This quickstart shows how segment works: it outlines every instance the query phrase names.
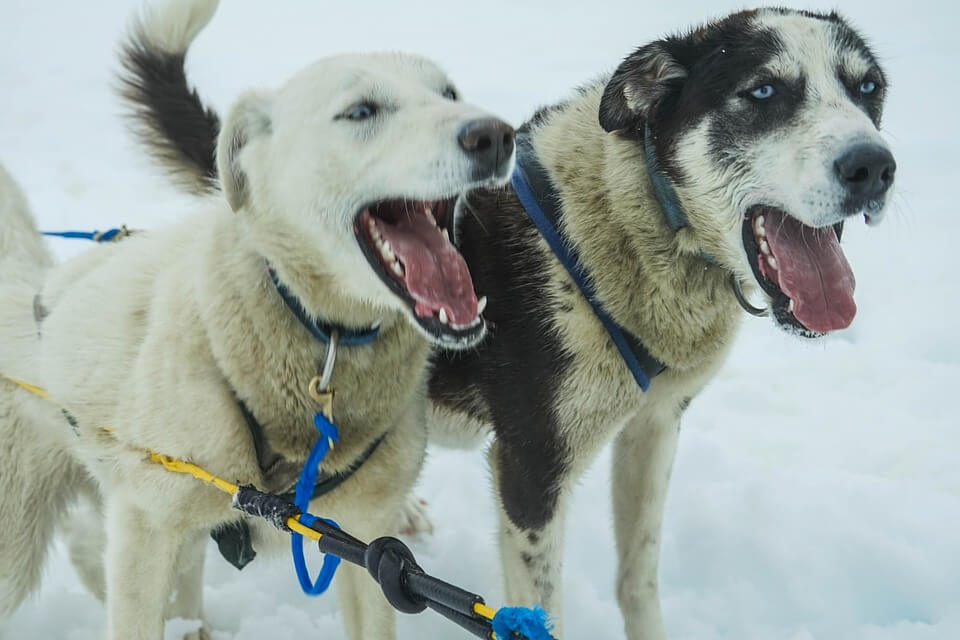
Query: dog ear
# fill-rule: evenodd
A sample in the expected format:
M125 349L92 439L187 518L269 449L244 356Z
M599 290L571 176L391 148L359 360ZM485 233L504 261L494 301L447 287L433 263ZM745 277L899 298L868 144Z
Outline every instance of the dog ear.
M610 79L604 91L599 108L599 123L606 132L622 130L652 119L657 108L667 96L681 87L688 74L686 70L667 49L667 41L657 41L640 48L622 62Z
M240 154L249 142L261 136L269 134L271 130L270 101L267 95L255 91L242 96L232 108L218 137L216 157L217 167L224 193L232 209L236 212L248 202L248 179L240 163Z

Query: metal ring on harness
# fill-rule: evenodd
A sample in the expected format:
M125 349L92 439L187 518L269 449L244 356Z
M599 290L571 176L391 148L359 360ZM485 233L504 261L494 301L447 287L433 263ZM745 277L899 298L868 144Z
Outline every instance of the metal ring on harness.
M339 331L333 328L330 333L330 338L323 368L320 376L316 376L311 379L308 389L309 393L314 400L322 403L325 399L324 394L328 393L330 383L336 360L338 343L339 343Z
M769 314L769 310L766 308L761 309L753 306L747 299L741 288L740 281L736 274L731 273L730 282L737 300L741 307L748 313L757 317L765 317Z

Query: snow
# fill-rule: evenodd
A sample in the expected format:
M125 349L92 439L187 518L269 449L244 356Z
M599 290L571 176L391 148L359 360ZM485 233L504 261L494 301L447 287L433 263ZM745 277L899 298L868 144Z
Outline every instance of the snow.
M686 640L907 640L942 640L960 638L960 467L957 463L957 421L947 402L960 378L954 240L960 227L953 189L960 181L957 157L956 4L931 0L900 4L844 0L841 10L862 28L885 60L892 84L884 125L900 164L894 210L879 229L849 223L843 244L857 277L859 314L852 328L819 343L805 343L781 334L768 322L748 319L728 364L687 412L667 508L661 569L663 606L671 638ZM191 53L188 74L221 111L245 88L276 85L315 57L350 50L405 49L441 60L468 98L516 122L605 70L642 43L736 8L738 4L701 1L583 3L557 0L395 3L379 0L356 3L233 0L224 4ZM112 87L117 41L136 3L118 0L78 3L5 0L0 37L0 160L20 180L45 228L104 228L121 223L144 227L168 223L192 204L159 175L126 131ZM422 564L437 575L481 593L496 607L503 599L488 478L481 452L432 451L419 491L430 502L437 533L413 544ZM343 637L334 596L311 600L300 594L288 559L256 562L239 574L211 551L207 565L206 610L217 639ZM571 509L566 551L566 638L624 638L613 589L614 564L607 451L583 479ZM81 588L61 546L55 549L41 592L0 627L0 638L90 640L104 635L103 607ZM400 619L400 638L466 637L437 616L428 614ZM58 240L53 246L64 258L89 247ZM194 622L170 623L166 638L179 638Z

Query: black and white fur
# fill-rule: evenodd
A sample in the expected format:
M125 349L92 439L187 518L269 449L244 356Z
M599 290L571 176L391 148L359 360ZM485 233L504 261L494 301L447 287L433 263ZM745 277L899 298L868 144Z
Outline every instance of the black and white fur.
M501 543L509 603L546 606L561 631L561 563L565 506L576 481L603 446L614 439L613 497L618 558L617 593L630 640L656 640L666 637L658 600L658 559L664 503L683 411L721 366L739 326L741 310L730 287L731 274L750 292L764 294L778 326L806 335L779 294L763 286L751 265L757 250L744 241L743 228L755 206L776 206L809 227L836 226L860 213L872 224L882 220L893 180L893 160L879 130L887 79L864 39L840 16L776 9L741 12L685 33L646 44L624 60L614 74L582 88L567 101L542 109L524 128L562 203L561 233L577 250L607 311L668 367L644 394L636 385L599 321L533 226L511 189L479 189L461 199L456 237L479 289L489 295L490 336L474 351L437 356L431 384L431 438L455 440L495 432L489 456L501 509ZM860 145L890 157L881 188L864 196L837 171L838 160ZM643 145L645 128L651 129L656 155L690 222L677 232L668 225L651 189ZM764 100L770 85L776 99Z

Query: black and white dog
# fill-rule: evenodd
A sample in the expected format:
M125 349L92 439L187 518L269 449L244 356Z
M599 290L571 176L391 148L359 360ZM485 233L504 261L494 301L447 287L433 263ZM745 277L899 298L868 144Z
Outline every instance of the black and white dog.
M613 475L619 598L630 640L656 640L665 636L658 600L658 555L664 502L683 411L721 366L736 333L749 294L763 295L777 326L810 338L849 326L855 314L854 275L839 245L843 222L861 214L869 225L881 222L894 180L895 160L878 132L887 82L876 58L857 32L842 17L779 9L740 12L685 34L649 43L627 57L612 76L580 89L568 101L541 110L522 130L514 188L480 189L461 197L456 238L479 290L488 294L489 336L474 352L438 355L431 384L433 437L496 433L489 456L502 509L501 540L509 603L544 605L560 623L564 506L575 482L605 444L615 438ZM194 167L197 187L208 187L209 166L197 161L196 144L215 139L216 120L196 119L187 128L172 129L166 144ZM584 294L527 213L538 205L553 224L588 292ZM198 102L179 74L164 85L166 106ZM621 334L618 348L603 320Z
M777 325L810 338L849 326L855 313L853 273L838 243L844 220L860 214L872 225L882 220L895 170L894 158L878 132L887 82L875 56L854 29L839 16L779 10L741 12L683 35L649 43L627 57L612 76L580 90L571 100L542 110L523 128L517 164L567 245L576 254L602 305L623 331L648 376L658 374L643 393L599 320L528 216L514 189L476 190L463 200L457 239L479 288L489 294L490 337L477 352L444 355L437 361L431 388L436 426L483 429L489 424L497 435L489 455L502 507L501 540L509 603L543 604L559 621L564 508L574 483L603 445L615 437L613 478L616 536L619 558L617 592L630 640L654 640L665 637L658 599L658 556L664 502L682 412L722 363L739 325L741 288L762 290Z

